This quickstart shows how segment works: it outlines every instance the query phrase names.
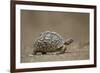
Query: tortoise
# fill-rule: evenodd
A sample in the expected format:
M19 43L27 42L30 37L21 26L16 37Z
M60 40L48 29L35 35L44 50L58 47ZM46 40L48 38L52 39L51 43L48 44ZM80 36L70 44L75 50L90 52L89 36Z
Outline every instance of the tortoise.
M47 31L43 32L42 32L36 40L34 40L33 45L33 49L34 47L33 51L33 55L36 55L38 53L45 54L49 53L53 53L56 52L56 54L61 54L65 53L65 52L67 48L66 46L72 43L73 41L73 39L69 39L68 41L65 41L62 36L55 32Z

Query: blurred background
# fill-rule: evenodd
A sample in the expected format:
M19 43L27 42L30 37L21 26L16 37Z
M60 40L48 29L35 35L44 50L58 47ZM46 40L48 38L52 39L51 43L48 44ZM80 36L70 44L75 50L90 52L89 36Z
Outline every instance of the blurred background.
M54 61L59 61L64 60L62 61L71 60L82 60L89 59L89 14L87 13L83 13L67 12L56 12L42 11L26 10L21 10L21 62L37 62ZM56 32L62 36L65 40L69 40L67 39L71 38L75 41L70 45L68 46L68 50L66 50L70 53L63 54L58 56L59 55L39 55L35 56L37 55L31 57L28 55L32 54L32 50L34 49L32 46L33 41L38 37L41 32L45 32L43 31L51 31Z

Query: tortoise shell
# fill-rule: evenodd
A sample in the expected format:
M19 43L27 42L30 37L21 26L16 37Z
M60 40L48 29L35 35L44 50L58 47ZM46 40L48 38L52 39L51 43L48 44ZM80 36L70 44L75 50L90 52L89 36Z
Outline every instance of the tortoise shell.
M60 47L63 46L64 42L64 40L59 34L55 32L45 31L44 33L43 31L35 41L34 40L33 47L38 50L49 51L55 50L55 49Z

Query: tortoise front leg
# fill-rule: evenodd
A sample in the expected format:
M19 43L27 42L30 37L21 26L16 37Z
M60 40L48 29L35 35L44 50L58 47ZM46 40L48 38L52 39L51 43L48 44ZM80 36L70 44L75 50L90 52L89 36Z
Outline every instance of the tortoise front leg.
M62 50L61 48L60 54L62 54L66 52L67 47L64 45L63 44Z
M64 45L61 47L60 48L59 52L55 53L58 55L58 54L62 54L65 53L66 49L67 49L65 45Z

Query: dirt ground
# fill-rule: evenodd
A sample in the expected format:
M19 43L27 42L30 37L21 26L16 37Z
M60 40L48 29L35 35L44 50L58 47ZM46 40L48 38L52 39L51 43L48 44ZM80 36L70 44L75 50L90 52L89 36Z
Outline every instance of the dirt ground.
M75 60L84 60L89 59L89 48L88 50L89 46L88 48L89 44L87 44L79 46L79 44L74 43L70 45L69 45L65 53L64 54L54 55L56 54L52 54L40 55L42 54L36 55L32 55L32 51L28 50L25 51L27 51L25 55L24 53L21 58L22 60L21 59L22 63L26 63L30 62L28 63L33 62L41 62L54 61L62 61Z
M67 12L55 12L43 11L21 10L21 63L38 62L55 61L59 61L63 60L61 61L74 60L82 60L89 59L89 14L87 13L83 13ZM66 53L58 55L37 55L31 56L32 52L34 48L31 46L33 46L33 42L38 36L41 32L43 32L46 31L57 32L59 34L66 40L70 38L71 38L75 41L70 45L69 45L66 51Z

